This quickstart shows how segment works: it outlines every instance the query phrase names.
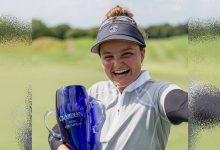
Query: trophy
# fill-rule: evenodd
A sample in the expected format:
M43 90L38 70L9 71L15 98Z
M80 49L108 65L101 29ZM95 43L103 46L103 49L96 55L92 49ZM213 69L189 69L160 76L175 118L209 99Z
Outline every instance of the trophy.
M61 88L56 91L56 110L55 114L61 133L61 134L56 133L48 127L47 119L50 114L55 112L52 110L48 111L45 116L45 123L46 127L51 134L51 135L64 141L65 141L71 150L101 150L101 145L99 141L100 135L100 131L104 122L105 118L104 107L101 102L96 100L93 98L88 96L85 87L78 85L72 85L70 86L65 86Z

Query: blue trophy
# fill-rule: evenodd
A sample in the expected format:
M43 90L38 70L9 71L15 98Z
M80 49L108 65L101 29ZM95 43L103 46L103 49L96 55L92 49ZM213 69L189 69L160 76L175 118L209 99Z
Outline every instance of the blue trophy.
M48 130L53 136L62 140L65 141L71 150L101 150L101 145L99 141L100 135L100 131L104 122L105 116L104 111L104 107L101 102L94 99L88 96L85 87L78 85L72 85L70 86L66 86L57 90L56 93L56 117L61 133L60 135L56 133L48 127L47 122L47 117L54 111L50 110L45 116L45 123Z

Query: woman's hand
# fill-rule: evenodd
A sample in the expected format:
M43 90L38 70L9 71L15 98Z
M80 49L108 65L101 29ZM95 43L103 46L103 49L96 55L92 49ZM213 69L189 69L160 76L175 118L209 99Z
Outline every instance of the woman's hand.
M54 137L50 132L48 138L49 145L51 150L69 150L69 149L66 145L62 144L65 143L63 141L59 139ZM53 128L52 130L56 133L61 133L59 127L57 123Z
M56 149L59 150L70 150L66 145L62 144Z

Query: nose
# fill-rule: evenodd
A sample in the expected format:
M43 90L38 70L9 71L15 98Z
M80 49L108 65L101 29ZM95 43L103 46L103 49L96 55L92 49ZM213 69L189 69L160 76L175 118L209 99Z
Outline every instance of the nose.
M114 67L118 67L117 68L121 66L123 64L123 60L119 58L115 58L113 64L114 62Z

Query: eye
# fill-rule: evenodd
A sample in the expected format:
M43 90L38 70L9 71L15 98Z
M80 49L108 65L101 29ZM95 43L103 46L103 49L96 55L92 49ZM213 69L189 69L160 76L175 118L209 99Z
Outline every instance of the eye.
M128 52L125 53L124 52L122 56L124 57L128 57L132 55L134 53Z
M112 55L105 55L107 56L103 56L103 59L107 61L111 60L113 57Z

